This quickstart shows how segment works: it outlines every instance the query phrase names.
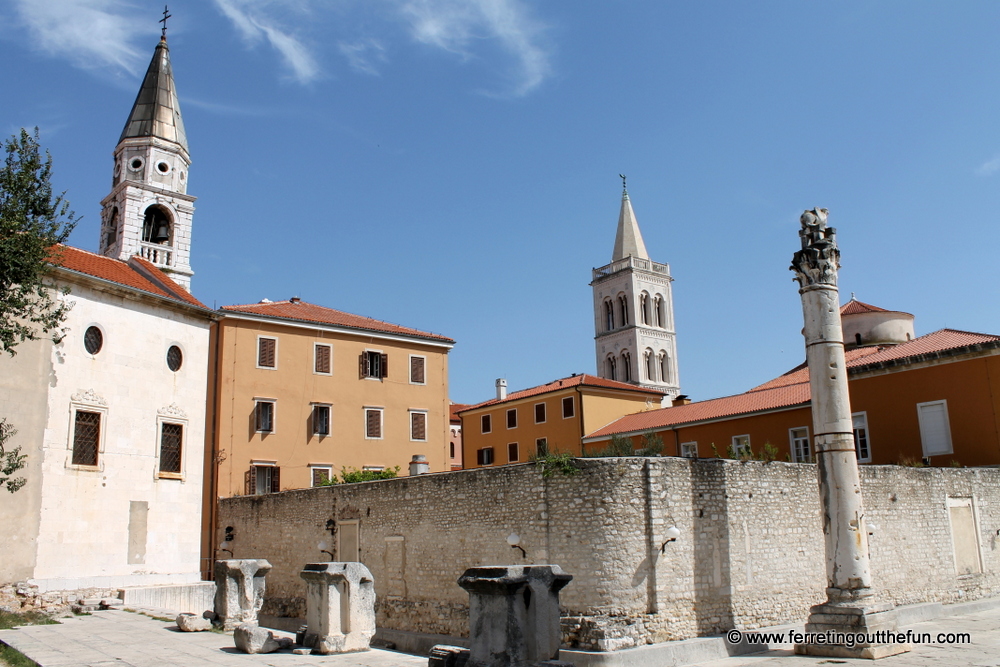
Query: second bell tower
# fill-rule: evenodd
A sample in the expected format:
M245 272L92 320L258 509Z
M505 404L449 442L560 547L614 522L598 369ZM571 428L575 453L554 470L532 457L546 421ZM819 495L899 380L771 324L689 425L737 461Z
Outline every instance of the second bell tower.
M191 231L195 197L187 194L188 171L191 161L170 62L165 33L156 48L141 87L114 153L112 192L102 201L101 254L125 261L136 254L152 263L189 291L193 272L190 265Z

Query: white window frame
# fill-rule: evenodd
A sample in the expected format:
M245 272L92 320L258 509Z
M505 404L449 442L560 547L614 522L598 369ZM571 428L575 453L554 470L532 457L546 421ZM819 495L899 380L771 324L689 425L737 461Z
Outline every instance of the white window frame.
M920 432L923 457L928 458L934 456L950 455L954 453L950 425L950 421L947 400L940 400L918 403L916 405ZM928 451L928 439L929 435L925 426L926 422L922 408L937 405L943 406L943 420L946 449L932 452Z
M277 399L266 397L254 397L254 406L255 432L264 436L276 433L276 407ZM261 403L266 403L271 404L271 430L259 430L258 410Z
M508 463L517 463L521 462L519 443L517 442L512 442L507 444L507 455ZM511 447L513 446L517 454L517 458L511 461L510 455Z
M251 467L268 468L278 468L277 461L273 460L251 460ZM268 490L263 493L257 493L257 488L255 487L251 495L267 495L274 492L270 490L271 483L269 479ZM256 484L259 485L260 481L259 475L255 475Z
M698 445L697 441L688 441L680 444L680 456L686 458L698 458ZM693 455L689 452L693 451Z
M312 365L313 374L324 376L332 376L334 367L333 365L334 361L333 354L333 345L329 343L318 342L314 342L313 349L313 367ZM329 364L330 372L321 372L316 370L317 350L320 347L326 347L330 349ZM276 351L276 362L277 360L277 349Z
M860 457L858 442L854 441L855 450L858 455L858 462L863 463L870 463L872 459L871 454L871 438L870 427L867 418L867 411L861 411L852 413L852 436L857 429L854 425L855 419L860 417L864 421L865 443L868 455L864 458Z
M410 384L422 386L427 385L427 373L428 369L427 358L425 355L416 355L410 354L408 360L407 370ZM412 368L412 360L415 358L423 359L424 381L422 382L417 382L413 381Z
M105 448L107 436L108 416L108 407L97 402L104 400L94 395L95 401L70 401L67 447L67 457L65 467L71 469L83 471L103 472L105 468ZM96 466L74 464L73 459L76 419L77 411L100 413L100 424L98 438L98 453Z
M385 465L365 465L361 467L363 471L370 471L381 472L385 470Z
M563 419L572 419L576 417L576 402L573 395L562 397L560 404L560 408ZM570 401L571 409L571 414L567 416L565 413L566 400Z
M329 481L333 478L333 463L310 463L308 467L310 471L310 488L317 488L318 485L315 484L315 471L326 471L326 476Z
M813 455L811 439L808 426L789 428L789 443L792 462L803 463L807 463L812 462ZM801 441L804 436L795 436L796 431L805 431L805 437L807 456L804 461L800 458L796 449L796 442Z
M410 436L410 442L428 442L428 437L429 427L428 410L426 409L408 409L409 416ZM424 439L417 439L413 437L413 417L418 414L424 415Z
M488 413L486 414L480 415L480 419L481 433L486 434L492 433L492 414Z
M477 465L486 466L496 465L495 449L492 445L488 445L477 449ZM478 454L479 452L483 452L483 456L481 457L484 461L481 465L478 462L479 457ZM486 452L489 452L490 458L491 460L488 462L485 461L486 455Z
M510 430L518 428L517 408L511 408L506 410L505 415L505 424L507 429ZM510 426L510 415L512 412L514 415L514 426Z
M374 349L366 348L362 351L366 357L366 373L362 379L367 380L372 380L381 382L387 379L386 366L387 368L387 353L380 349ZM371 365L368 359L368 355L375 354L386 357L385 365L380 358L379 365L379 375L372 375L370 372Z
M257 342L255 354L255 364L257 369L268 370L278 370L279 352L279 340L277 336L264 335L260 334L256 338ZM260 366L260 343L261 339L266 339L273 340L275 344L274 366Z
M311 402L310 405L311 409L310 418L310 437L325 438L333 436L333 423L332 404L325 402ZM321 434L316 432L315 418L316 410L318 408L326 407L328 411L328 434Z
M740 456L744 451L744 449L749 450L751 449L751 440L749 434L742 434L740 435L732 436L732 448L735 455ZM743 441L745 438L745 444Z
M542 424L547 423L547 417L548 413L547 406L545 401L537 403L533 404L533 416L535 424ZM538 406L542 406L544 414L544 419L538 421Z
M104 326L96 322L92 322L81 327L82 334L80 341L80 348L86 357L92 359L98 359L100 354L105 351L108 339L106 330ZM102 343L101 347L96 354L91 354L86 348L86 332L92 327L98 329L102 337Z
M366 440L383 440L385 436L384 411L384 407L374 406L363 406L363 425L364 435ZM373 410L379 412L379 431L380 435L377 437L369 436L368 431L368 410Z
M185 480L187 462L188 442L188 420L171 417L158 416L156 424L156 432L154 478L157 479ZM181 426L181 454L180 473L164 472L160 470L162 431L164 424L173 424Z

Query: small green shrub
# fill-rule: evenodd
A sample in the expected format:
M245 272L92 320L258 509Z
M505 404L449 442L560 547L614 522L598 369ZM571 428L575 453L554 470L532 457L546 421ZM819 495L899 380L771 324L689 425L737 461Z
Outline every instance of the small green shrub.
M662 456L664 449L664 443L661 437L651 430L643 434L642 439L642 447L639 453L644 456L648 456L655 457Z
M360 470L353 468L342 468L339 478L335 475L334 477L323 480L318 486L330 486L340 484L354 483L397 478L400 470L399 466L378 471L374 470Z
M558 473L567 476L572 476L577 474L579 470L575 464L573 455L567 452L562 453L547 453L533 457L534 464L541 469L543 478L548 478L553 476Z
M0 630L11 629L15 627L29 625L35 625L58 624L58 622L42 612L35 611L17 612L11 612L0 610Z

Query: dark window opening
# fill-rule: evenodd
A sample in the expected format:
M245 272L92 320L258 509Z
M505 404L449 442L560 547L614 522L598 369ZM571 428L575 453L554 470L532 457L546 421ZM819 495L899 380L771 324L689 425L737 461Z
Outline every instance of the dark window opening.
M508 446L508 462L517 462L519 459L518 443L509 443Z
M509 409L506 414L507 424L508 429L517 428L517 412L516 408L514 409Z
M330 435L330 421L331 411L330 406L324 405L314 405L313 410L312 417L313 435L326 436Z
M181 459L183 427L179 424L163 423L161 430L161 438L160 459L159 466L160 472L173 473L181 473Z
M541 457L547 456L549 452L546 438L540 438L536 440L536 456Z
M168 348L166 360L168 367L171 371L176 372L181 368L183 361L183 355L181 350L177 345L173 345Z
M546 403L541 403L534 406L535 418L535 423L544 423L546 420Z
M491 415L487 414L481 417L481 432L485 434L490 433L492 429L491 424Z
M95 412L77 411L75 417L72 463L75 465L96 466L98 462L101 414Z
M374 351L365 351L360 356L360 376L363 378L383 379L387 377L387 354Z
M91 326L86 330L84 338L85 349L89 354L94 355L100 352L103 346L103 333L97 326Z
M491 465L494 461L494 451L492 447L477 450L477 465Z
M267 401L258 401L256 404L256 431L263 433L271 433L274 429L274 403Z
M171 235L171 223L169 215L160 206L151 206L145 211L143 226L143 235L142 240L147 243L166 244L170 245Z
M562 410L564 418L570 418L575 416L575 406L574 402L573 397L564 397L562 400Z

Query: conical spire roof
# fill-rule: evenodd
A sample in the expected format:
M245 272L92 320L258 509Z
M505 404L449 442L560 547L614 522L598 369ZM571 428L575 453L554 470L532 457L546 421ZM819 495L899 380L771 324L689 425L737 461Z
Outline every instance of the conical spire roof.
M635 215L633 211L627 191L623 189L622 202L612 260L614 262L630 256L643 259L649 259Z
M169 57L169 50L164 36L157 46L141 87L119 141L131 138L156 137L179 144L187 152L188 147Z

